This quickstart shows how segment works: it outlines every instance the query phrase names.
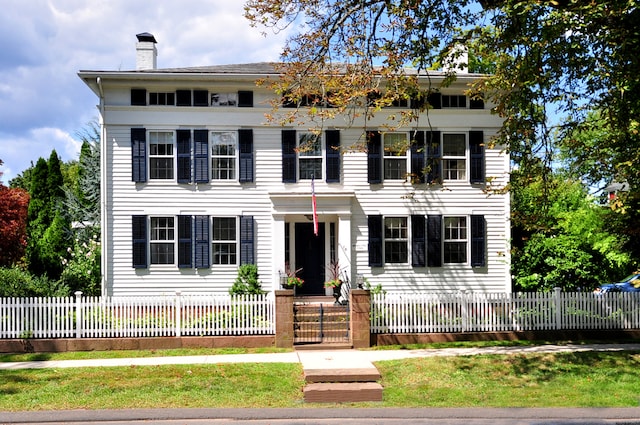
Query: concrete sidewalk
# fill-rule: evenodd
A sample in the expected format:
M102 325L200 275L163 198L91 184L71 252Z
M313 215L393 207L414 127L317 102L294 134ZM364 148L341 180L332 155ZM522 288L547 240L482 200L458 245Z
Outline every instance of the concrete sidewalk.
M146 366L189 364L255 363L301 363L305 369L356 369L373 367L372 363L378 361L405 359L409 358L467 356L489 354L550 353L596 351L640 351L640 343L635 344L589 344L518 346L496 347L458 348L403 350L340 350L320 351L310 350L281 353L247 354L230 354L203 356L185 356L72 360L59 360L16 362L0 362L0 370L56 368Z

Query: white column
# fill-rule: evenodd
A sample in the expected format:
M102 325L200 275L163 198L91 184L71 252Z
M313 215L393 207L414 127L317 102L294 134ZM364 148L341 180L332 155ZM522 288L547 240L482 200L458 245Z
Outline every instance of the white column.
M279 280L280 276L280 272L285 272L285 215L274 215L273 218L272 239L271 243L272 247L272 267L271 286L272 290L281 289Z
M352 259L351 225L351 219L350 215L338 215L338 247L337 258L341 267L343 268L344 272L349 278L351 282L354 282L355 276L353 272L351 263Z

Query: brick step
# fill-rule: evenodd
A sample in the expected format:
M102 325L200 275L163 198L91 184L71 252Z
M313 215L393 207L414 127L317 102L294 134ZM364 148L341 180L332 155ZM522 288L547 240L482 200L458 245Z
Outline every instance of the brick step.
M381 379L381 375L375 367L371 368L360 368L338 369L304 369L305 382L310 383L335 383L339 382L346 383L353 383L376 382Z
M304 401L308 403L314 402L319 403L365 402L374 401L382 401L383 388L380 384L372 382L358 382L350 383L313 383L306 385L303 390L304 396Z

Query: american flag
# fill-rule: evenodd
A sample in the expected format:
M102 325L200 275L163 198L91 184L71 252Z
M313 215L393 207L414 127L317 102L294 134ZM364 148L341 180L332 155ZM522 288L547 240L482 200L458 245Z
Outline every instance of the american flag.
M315 183L314 176L312 176L311 186L312 200L313 219L314 229L314 235L318 237L318 219L316 202L315 187Z

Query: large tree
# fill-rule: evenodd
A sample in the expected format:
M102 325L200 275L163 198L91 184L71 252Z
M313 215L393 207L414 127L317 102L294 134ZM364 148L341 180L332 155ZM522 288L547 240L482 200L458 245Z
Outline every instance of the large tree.
M25 190L18 188L8 188L0 183L0 267L10 267L20 262L24 256L27 238L26 235L27 212L29 201L29 195Z
M550 169L554 158L553 134L559 131L567 134L584 123L587 111L596 107L605 118L613 136L607 140L618 179L629 180L635 188L640 177L640 171L632 165L640 160L640 139L638 119L640 115L640 85L637 75L640 68L640 11L636 2L625 0L560 0L556 1L520 0L246 0L245 15L256 25L280 29L295 25L301 30L291 37L283 52L283 77L272 84L289 101L299 101L311 93L318 99L327 98L335 109L307 108L304 120L321 124L324 119L359 105L373 92L382 91L368 114L400 97L415 96L417 89L414 78L404 70L407 65L425 73L446 59L456 42L464 41L472 47L477 58L491 61L495 66L493 74L480 79L471 92L485 97L497 104L495 111L506 119L499 141L505 144L522 170L538 171L539 160ZM278 118L288 121L300 120L300 114L290 110ZM416 116L410 112L401 116L408 122Z
M59 158L54 149L51 153L48 161L40 157L32 173L30 194L31 198L28 210L28 234L27 259L29 271L38 276L45 275L54 280L58 279L62 271L62 259L67 256L67 250L70 246L70 225L63 207L64 194L63 185L63 178Z

